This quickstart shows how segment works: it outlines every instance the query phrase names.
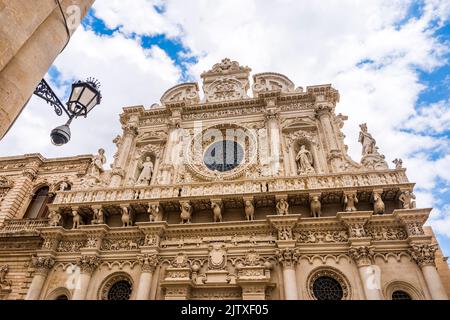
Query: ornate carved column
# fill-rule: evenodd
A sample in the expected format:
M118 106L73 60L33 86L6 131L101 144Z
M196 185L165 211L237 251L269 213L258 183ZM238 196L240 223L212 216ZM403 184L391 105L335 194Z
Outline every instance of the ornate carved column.
M136 296L136 300L149 300L149 297L151 288L153 273L158 263L158 259L156 254L146 254L138 257L141 268L141 273L140 277Z
M280 135L279 120L279 116L276 105L276 98L270 98L265 100L267 109L266 114L266 127L268 132L270 156L270 162L269 160L272 175L278 175L280 168L280 158L281 144Z
M53 257L49 256L33 256L31 263L35 269L34 276L32 280L31 284L26 296L25 300L38 300L41 294L42 289L45 282L47 278L49 271L54 267L55 261Z
M278 262L282 265L283 273L283 280L285 296L285 300L298 300L298 292L296 274L295 270L295 266L297 263L300 256L299 252L295 249L290 247L288 248L277 249L276 255Z
M383 296L381 291L381 287L379 281L379 268L373 265L373 257L374 253L372 247L368 246L364 246L354 247L352 246L349 250L349 254L355 262L358 268L359 273L367 300L383 300Z
M437 271L435 263L435 251L437 250L437 246L433 244L427 243L415 243L411 245L409 252L411 256L415 261L421 269L426 282L430 293L433 300L448 300L448 295L447 297L446 291L443 285L439 274Z
M373 250L371 246L371 237L366 233L365 226L372 216L372 211L356 211L354 212L341 212L337 213L338 219L345 224L348 228L350 247L349 252L349 256L353 258L357 266L363 288L365 293L366 299L371 300L383 300L380 279L380 270L378 266L374 265L373 260Z
M88 290L91 278L93 273L97 268L99 266L100 260L97 256L83 256L77 260L77 265L80 269L79 281L77 283L76 287L74 291L72 300L85 300Z
M137 135L137 130L138 120L135 116L134 118L130 119L129 123L123 127L123 136L121 139L120 147L117 153L117 157L114 163L112 171L112 179L111 177L110 187L114 188L120 186L122 181L125 176L125 170L127 158L130 152L134 140Z

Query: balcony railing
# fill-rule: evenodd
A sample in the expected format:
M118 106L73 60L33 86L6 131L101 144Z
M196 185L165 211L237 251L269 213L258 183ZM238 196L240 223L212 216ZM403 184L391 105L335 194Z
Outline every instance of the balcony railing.
M43 227L49 227L49 219L13 219L11 220L5 220L4 225L2 229L0 229L0 234L23 233L37 233L37 229Z
M198 196L215 196L239 194L254 194L266 192L283 192L308 191L356 188L396 186L409 183L404 170L388 170L364 173L348 173L293 177L248 179L236 181L226 181L195 183L187 183L180 185L158 185L142 187L100 188L94 188L87 190L77 190L58 192L53 203L57 205L77 203L84 203L107 202L137 200L158 200L166 198L186 198Z

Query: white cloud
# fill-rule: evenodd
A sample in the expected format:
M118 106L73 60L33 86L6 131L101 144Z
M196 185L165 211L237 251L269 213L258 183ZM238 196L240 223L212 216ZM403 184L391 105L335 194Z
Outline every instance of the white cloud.
M53 114L53 110L37 97L33 97L29 104L0 145L0 155L22 154L39 152L48 157L73 156L71 155L96 153L98 148L104 147L110 160L115 152L112 140L120 131L119 115L124 106L143 105L147 107L156 102L167 88L176 84L180 76L180 71L174 64L163 50L156 46L144 50L137 40L128 39L118 32L111 36L98 36L93 31L80 28L75 34L66 50L58 58L54 64L61 74L61 79L71 82L77 79L85 79L91 76L100 79L103 99L101 104L95 108L86 119L77 119L71 124L72 138L70 143L62 147L56 147L50 144L49 133L55 127L64 123L67 119L59 118ZM54 83L53 88L58 89Z

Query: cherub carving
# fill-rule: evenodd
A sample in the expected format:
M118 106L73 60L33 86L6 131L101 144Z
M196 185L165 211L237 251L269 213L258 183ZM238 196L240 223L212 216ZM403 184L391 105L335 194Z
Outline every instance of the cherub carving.
M278 202L276 206L278 216L279 215L285 215L289 214L289 205L287 201L283 198L281 198Z
M53 211L53 210L49 213L48 217L50 220L49 224L53 227L56 227L60 225L60 221L62 217L57 211Z

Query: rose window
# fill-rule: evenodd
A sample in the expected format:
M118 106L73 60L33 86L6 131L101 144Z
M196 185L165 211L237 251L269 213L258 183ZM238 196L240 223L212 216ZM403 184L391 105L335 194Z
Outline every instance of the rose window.
M241 164L244 157L243 147L238 143L234 141L230 140L222 140L214 143L208 147L204 155L204 162L208 169L214 171L225 172L233 170Z
M313 294L317 300L342 300L344 295L342 287L340 283L335 279L327 276L323 276L316 279L313 284Z

